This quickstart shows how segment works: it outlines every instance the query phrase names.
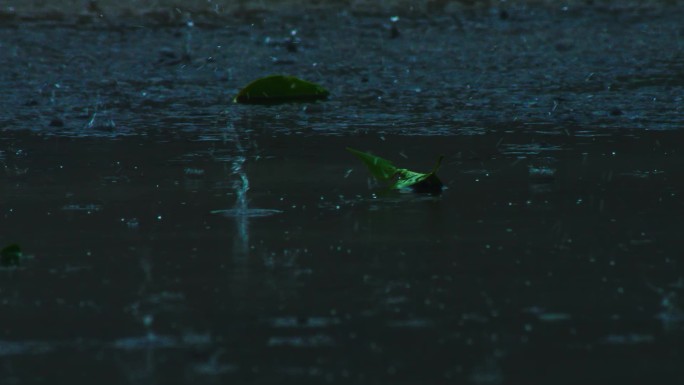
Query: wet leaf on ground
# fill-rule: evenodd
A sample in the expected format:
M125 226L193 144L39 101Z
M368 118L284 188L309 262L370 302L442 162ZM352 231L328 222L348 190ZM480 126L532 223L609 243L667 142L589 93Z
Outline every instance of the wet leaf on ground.
M364 163L375 178L383 182L392 182L390 189L400 190L410 188L415 192L437 194L442 192L443 184L436 174L442 162L443 156L439 157L433 170L428 173L420 173L394 166L391 161L377 156L350 148L346 148Z
M329 92L323 87L317 84L300 79L292 76L278 75L273 75L255 80L242 89L234 99L234 102L246 104L273 104L291 102L313 101L327 98Z
M19 265L22 254L20 246L16 244L10 244L2 249L0 252L0 265L5 267L10 266L17 266Z

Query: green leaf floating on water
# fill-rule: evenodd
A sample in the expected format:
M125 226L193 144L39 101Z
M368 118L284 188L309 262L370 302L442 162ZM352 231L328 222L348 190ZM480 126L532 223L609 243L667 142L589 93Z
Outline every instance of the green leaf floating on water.
M17 266L19 265L22 254L20 246L16 244L12 244L3 248L0 252L0 266Z
M254 81L249 84L239 92L233 101L237 103L250 104L272 104L299 101L311 101L328 98L329 92L320 85L296 78L292 76L276 75L271 75Z
M427 173L420 173L397 167L393 165L391 161L366 153L350 148L346 148L350 152L362 161L363 161L373 176L383 182L392 182L390 189L396 189L398 190L410 188L415 192L437 194L442 192L443 184L436 174L442 162L443 156L439 157L435 166L431 172Z

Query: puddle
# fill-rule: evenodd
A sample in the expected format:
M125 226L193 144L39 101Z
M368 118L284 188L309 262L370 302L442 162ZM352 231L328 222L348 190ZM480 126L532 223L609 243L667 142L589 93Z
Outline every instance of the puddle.
M62 207L62 210L69 211L77 211L84 212L88 214L99 211L102 209L102 205L96 204L69 204Z
M112 345L114 348L126 350L162 349L179 347L179 342L176 338L168 336L160 336L153 334L149 334L141 337L129 337L116 340Z
M563 313L545 313L543 314L539 314L539 320L545 322L553 322L566 321L571 319L571 315Z
M227 217L263 217L270 216L282 213L284 211L272 209L246 208L248 209L233 208L235 209L212 210L210 214L215 214Z
M433 327L433 323L431 320L423 319L409 319L405 320L397 320L388 322L388 326L392 328L418 329L424 328L428 328Z
M671 383L684 375L676 356L684 338L680 229L684 227L682 133L682 6L671 2L491 2L431 1L407 5L402 2L339 2L335 4L197 2L172 8L160 1L144 8L103 0L95 2L59 2L38 8L25 1L0 10L1 71L0 92L0 246L19 243L25 254L18 267L0 267L1 381L32 382L38 374L65 383L165 383L262 383L322 381L329 383L580 383L587 378L607 378L614 382ZM251 106L233 104L231 99L247 82L267 74L285 72L322 84L332 92L328 100L316 103ZM446 156L438 175L447 187L439 197L383 190L346 147L375 152L412 171L430 170L439 154ZM635 348L648 348L649 355L635 354Z
M650 344L655 342L654 336L645 334L630 334L626 335L610 335L604 338L603 342L607 344L620 345Z
M278 317L270 320L270 324L275 328L322 328L340 324L340 319L336 318L318 317Z
M52 352L55 348L53 344L44 342L32 341L17 342L9 341L0 341L0 356L9 356L29 354L32 355L37 355L46 354Z
M561 147L548 144L511 144L505 143L500 145L502 153L506 155L524 156L537 155L543 152L556 151L561 150Z
M215 376L228 374L237 372L239 369L238 365L230 364L219 363L212 361L204 364L198 364L194 365L194 371L198 374L202 375Z
M304 348L330 347L335 346L335 342L330 336L323 334L315 334L317 335L305 336L276 336L269 338L267 345L270 347L281 347Z

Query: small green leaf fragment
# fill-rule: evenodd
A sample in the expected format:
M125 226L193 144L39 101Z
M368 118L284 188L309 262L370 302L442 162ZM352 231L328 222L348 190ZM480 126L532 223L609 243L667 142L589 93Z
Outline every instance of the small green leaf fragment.
M17 244L10 244L2 249L0 252L0 266L8 267L9 266L18 266L20 262L22 256L21 247Z
M397 168L388 160L366 153L350 148L346 149L365 163L371 174L379 180L385 182L394 182L389 188L398 190L410 188L415 192L438 194L442 192L443 184L436 175L444 156L439 157L435 166L430 173L420 173L404 169Z
M388 160L363 152L351 148L347 148L348 151L364 162L367 167L373 176L379 180L384 182L389 181L394 177L398 169Z
M253 104L272 104L301 101L313 101L327 98L329 92L323 87L317 84L300 79L292 76L278 75L271 75L255 80L242 89L234 99L234 103Z

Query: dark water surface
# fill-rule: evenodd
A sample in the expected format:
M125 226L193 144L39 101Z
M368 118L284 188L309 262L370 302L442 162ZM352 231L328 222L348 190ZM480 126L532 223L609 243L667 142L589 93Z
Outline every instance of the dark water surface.
M0 245L20 243L26 256L21 266L0 268L0 384L332 383L337 384L684 384L684 268L682 264L683 192L684 6L658 4L639 7L517 5L506 8L479 7L450 12L400 14L397 38L391 38L391 14L320 8L305 15L267 10L172 20L53 16L29 17L6 13L0 24ZM440 197L384 192L371 182L362 164L343 149L348 146L368 150L413 170L429 170L440 153L446 157L439 175L448 187ZM321 83L332 91L328 102L267 106L234 106L232 96L250 80L272 73L287 73Z

